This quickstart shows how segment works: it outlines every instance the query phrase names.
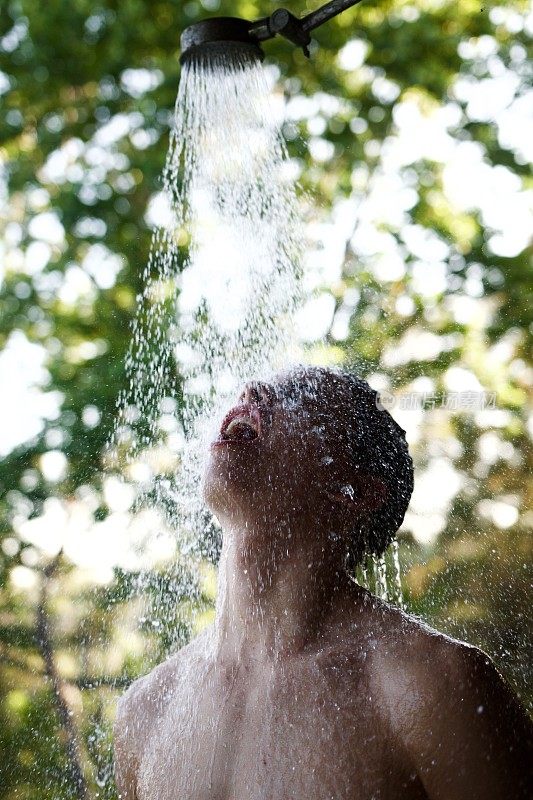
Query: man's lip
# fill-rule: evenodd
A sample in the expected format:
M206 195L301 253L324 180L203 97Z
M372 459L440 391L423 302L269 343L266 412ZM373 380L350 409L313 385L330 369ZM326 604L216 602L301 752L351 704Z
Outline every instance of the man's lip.
M260 439L262 435L263 423L263 418L260 407L254 404L239 404L230 410L223 420L220 429L218 437L212 442L211 447L217 447L229 445L249 445ZM224 438L224 432L232 421L240 416L248 417L255 422L257 429L257 436L252 439L238 439Z

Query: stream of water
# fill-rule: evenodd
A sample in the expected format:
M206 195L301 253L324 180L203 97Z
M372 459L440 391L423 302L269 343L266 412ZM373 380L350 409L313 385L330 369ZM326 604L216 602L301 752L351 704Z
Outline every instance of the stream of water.
M148 506L155 510L154 528L164 525L175 534L177 544L172 593L159 592L147 614L154 621L168 613L176 596L194 597L198 587L196 570L199 555L216 562L221 535L202 505L200 487L203 457L213 426L245 380L261 378L292 362L299 349L291 322L302 300L300 273L303 238L296 189L281 131L282 116L273 101L272 79L260 63L236 58L232 63L185 64L182 72L161 193L155 205L159 217L143 279L126 367L129 388L120 399L118 420L108 459L137 488L137 507ZM363 568L357 578L380 596L402 603L397 550L386 557Z
M111 457L123 465L127 479L136 482L140 503L148 501L167 513L167 520L179 534L181 554L197 547L205 521L198 488L209 425L243 382L283 364L294 341L290 320L300 301L299 267L302 239L296 195L267 72L258 64L237 58L223 68L214 59L208 67L192 63L183 67L158 209L161 223L155 229L126 365L129 388L121 398Z

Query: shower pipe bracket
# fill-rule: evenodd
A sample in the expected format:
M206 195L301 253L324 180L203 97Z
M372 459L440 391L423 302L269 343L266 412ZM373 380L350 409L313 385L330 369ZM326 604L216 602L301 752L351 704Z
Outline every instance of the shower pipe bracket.
M249 29L250 37L260 42L273 38L277 35L282 36L296 45L302 48L305 55L310 56L311 31L338 15L345 10L357 4L362 0L331 0L331 1L303 18L298 18L285 8L276 9L270 16L252 23Z

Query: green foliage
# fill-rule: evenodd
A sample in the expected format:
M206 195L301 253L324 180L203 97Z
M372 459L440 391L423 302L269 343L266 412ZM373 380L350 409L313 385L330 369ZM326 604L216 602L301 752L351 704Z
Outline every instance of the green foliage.
M62 555L57 573L48 579L43 571L51 558L20 533L24 521L38 519L51 499L69 505L86 498L95 521L104 521L111 512L102 485L102 454L113 424L116 398L124 386L124 353L152 233L144 215L151 197L158 189L179 78L178 33L208 13L256 18L272 11L272 2L244 0L212 2L81 0L5 0L0 18L0 68L9 84L0 101L0 156L10 197L3 222L5 274L0 289L0 345L8 345L14 331L44 350L46 371L41 388L57 398L57 411L44 416L41 428L5 456L0 469L0 682L4 703L0 710L0 797L57 800L74 796L64 735L35 632L41 584L49 580L48 609L55 655L82 742L82 763L93 797L113 798L110 770L109 722L116 694L147 665L142 653L149 651L154 661L189 637L195 618L205 619L212 604L212 591L191 599L173 594L177 582L156 567L144 576L142 597L136 570L119 569L105 587L92 585L89 572ZM477 209L455 210L443 190L443 163L423 155L400 169L402 181L417 194L401 221L380 224L401 249L406 271L400 278L379 280L372 256L347 242L340 278L324 281L319 290L335 297L335 315L348 314L347 330L341 335L328 332L326 346L311 353L386 380L395 391L417 387L416 379L432 379L432 393L445 394L449 367L465 369L496 395L497 415L484 421L474 415L427 408L413 450L419 475L435 459L445 459L464 478L436 537L424 545L406 529L401 540L409 607L435 625L485 648L526 700L532 698L526 648L531 556L527 511L532 496L527 428L531 264L528 249L506 257L491 251L492 230ZM497 3L386 0L353 8L315 33L319 46L309 61L284 40L267 43L268 63L277 64L287 101L302 97L314 100L313 111L286 125L290 153L300 166L300 183L310 221L327 221L341 198L362 199L381 169L385 145L397 134L396 112L403 101L413 101L426 116L450 101L460 110L448 132L453 140L480 144L485 164L505 168L525 184L530 179L521 155L504 145L494 123L469 117L454 88L459 75L481 81L490 74L489 58L463 52L462 45L491 40L501 65L525 79L517 54L530 46L526 29L490 20ZM417 256L405 245L404 228L411 224L436 233L447 246L445 288L429 297L416 287ZM418 330L441 338L442 348L397 362L389 356L404 337ZM336 56L349 39L361 39L367 50L364 69L343 70ZM34 220L51 211L65 231L38 251ZM65 474L56 479L43 468L43 454L60 451L68 459ZM518 508L510 524L479 510L494 501ZM474 298L475 314L454 315L450 298ZM332 154L323 162L312 157L312 139L330 143ZM134 89L126 70L148 70L146 91ZM528 4L515 0L504 5L519 18ZM297 0L290 7L297 15L317 6ZM489 441L497 443L494 459L479 456ZM508 353L497 357L496 343L504 343ZM42 216L49 234L57 222ZM378 81L388 80L388 95Z

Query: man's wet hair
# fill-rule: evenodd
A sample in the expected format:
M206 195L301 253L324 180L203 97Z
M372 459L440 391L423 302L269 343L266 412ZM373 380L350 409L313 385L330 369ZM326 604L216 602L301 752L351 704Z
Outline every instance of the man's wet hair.
M379 395L365 380L347 371L321 367L298 367L287 376L295 391L315 397L320 394L321 383L327 380L329 384L337 385L339 390L339 408L353 407L353 413L348 420L339 415L342 420L342 434L353 456L353 466L365 475L379 479L386 486L386 493L382 505L355 521L348 554L347 565L351 570L367 556L381 556L392 541L404 518L413 489L413 464L409 453L404 431L380 404ZM330 417L335 417L335 404L331 411ZM351 418L353 425L349 424Z

